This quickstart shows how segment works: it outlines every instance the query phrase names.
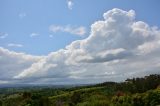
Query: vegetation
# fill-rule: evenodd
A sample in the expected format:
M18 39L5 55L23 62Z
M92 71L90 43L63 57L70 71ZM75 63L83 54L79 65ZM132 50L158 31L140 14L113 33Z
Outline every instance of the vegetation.
M151 75L143 78L138 78L128 79L124 82L119 83L113 82L107 82L95 85L77 87L69 88L54 88L50 87L42 88L44 87L32 88L1 88L0 91L0 106L156 106L160 105L160 75Z

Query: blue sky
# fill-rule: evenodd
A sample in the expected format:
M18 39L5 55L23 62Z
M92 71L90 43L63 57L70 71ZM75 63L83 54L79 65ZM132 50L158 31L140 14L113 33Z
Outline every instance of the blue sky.
M4 39L0 39L0 46L16 51L36 55L46 55L52 51L56 51L63 48L70 43L75 40L79 39L83 39L88 36L90 32L90 28L91 24L98 20L103 19L102 15L105 12L116 7L117 8L123 9L127 11L131 9L135 10L137 16L136 17L137 20L142 20L152 26L160 26L160 20L159 22L160 17L159 13L160 7L159 8L160 1L158 0L101 0L73 0L73 6L70 10L67 5L67 0L10 0L0 0L0 12L1 16L0 21L0 32L8 34L8 36ZM51 25L67 26L68 25L76 27L82 26L86 28L86 32L82 38L82 36L78 36L74 34L63 32L58 32L54 33L48 29ZM9 43L23 45L23 47L8 46ZM30 37L31 33L35 33L39 36ZM48 37L52 35L54 37Z
M160 0L0 0L0 76L0 84L56 84L72 84L97 83L107 81L123 81L127 78L140 77L151 74L160 74L160 20L159 8Z

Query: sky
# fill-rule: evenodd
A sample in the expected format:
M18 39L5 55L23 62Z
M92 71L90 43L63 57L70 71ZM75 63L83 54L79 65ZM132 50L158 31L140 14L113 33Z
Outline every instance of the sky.
M90 0L0 0L0 76L0 84L72 84L97 83L107 81L122 81L128 78L153 74L159 74L160 62L160 20L159 8L160 0Z

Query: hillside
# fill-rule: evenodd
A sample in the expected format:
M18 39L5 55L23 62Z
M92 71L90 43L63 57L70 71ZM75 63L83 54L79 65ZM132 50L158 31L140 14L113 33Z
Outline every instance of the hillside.
M0 91L0 106L156 106L160 105L160 75L151 75L143 78L138 78L128 79L124 82L119 83L113 82L105 82L100 84L87 86L83 86L70 88L61 88L45 87L41 87L19 88L1 88Z

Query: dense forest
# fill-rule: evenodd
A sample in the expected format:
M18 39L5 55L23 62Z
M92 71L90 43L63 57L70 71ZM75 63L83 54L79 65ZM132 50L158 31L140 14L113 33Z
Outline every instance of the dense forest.
M13 88L7 87L9 88L0 88L0 106L160 106L160 75L154 75L146 76L142 78L138 78L128 79L126 81L118 83L116 82L106 82L99 84L94 85L80 86L68 88L62 87L64 88L44 87L30 87L24 88L26 87L17 88L11 87Z

